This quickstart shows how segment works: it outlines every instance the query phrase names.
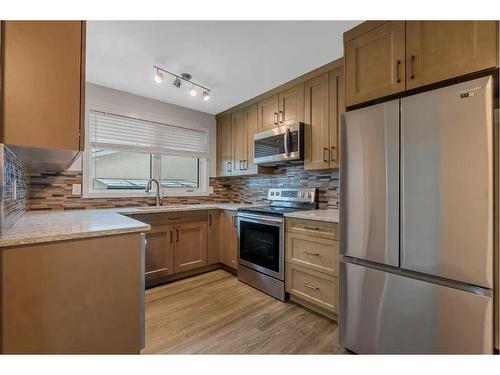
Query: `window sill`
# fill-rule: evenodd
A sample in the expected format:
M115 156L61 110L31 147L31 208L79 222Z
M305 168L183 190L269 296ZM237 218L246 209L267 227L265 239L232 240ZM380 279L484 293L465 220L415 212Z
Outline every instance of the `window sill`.
M147 193L144 191L84 191L81 198L148 198L152 198L156 197L156 192ZM164 189L161 196L164 198L179 197L206 197L213 193L213 187L208 190L199 190L189 191L187 190L175 191Z

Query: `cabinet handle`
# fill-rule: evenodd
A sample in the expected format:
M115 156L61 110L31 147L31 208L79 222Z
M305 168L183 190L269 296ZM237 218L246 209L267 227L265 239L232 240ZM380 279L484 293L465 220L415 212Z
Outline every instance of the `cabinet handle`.
M328 155L329 149L326 147L324 147L324 162L328 162L329 160L329 156L325 156L327 153Z
M237 223L236 216L232 216L233 224L234 227L236 228L237 227Z
M307 283L308 282L304 282L304 286L311 289L318 290L321 288L317 287L316 287Z
M170 232L170 243L173 243L173 231L172 230L168 231Z
M277 125L278 125L278 113L276 112L274 112L274 124Z
M399 83L401 82L400 75L400 69L401 61L399 60L397 60L396 67L396 82Z
M331 146L331 161L336 162L336 148L335 146Z
M248 169L248 163L246 159L244 160L243 161L243 169L246 170Z
M321 254L317 253L312 253L306 250L305 249L304 253L310 255L314 256L318 256Z
M304 229L309 230L319 231L321 229L318 227L304 227Z
M211 226L212 224L212 216L210 212L208 215L208 225Z
M410 60L410 79L414 79L415 77L414 73L413 72L413 64L415 57L412 53Z
M231 172L231 166L232 162L230 161L228 161L227 164L227 172Z
M179 230L177 228L176 230L176 242L179 242L180 236Z
M284 123L284 117L285 119L284 112L285 111L279 111L281 116L281 121L279 122Z
M240 160L239 163L239 169L242 170L243 168L242 169L242 164L243 160Z

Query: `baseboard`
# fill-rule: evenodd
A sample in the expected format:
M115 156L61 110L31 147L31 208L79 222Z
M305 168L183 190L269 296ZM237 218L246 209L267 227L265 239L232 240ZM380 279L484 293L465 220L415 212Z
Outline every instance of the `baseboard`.
M325 309L301 298L291 294L290 297L290 301L291 301L300 305L314 312L324 316L332 320L337 322L338 320L338 315L335 313L331 311Z
M204 273L210 272L221 268L225 269L222 264L218 263L213 264L191 270L172 275L167 276L146 282L146 289L158 286L175 281L198 275Z

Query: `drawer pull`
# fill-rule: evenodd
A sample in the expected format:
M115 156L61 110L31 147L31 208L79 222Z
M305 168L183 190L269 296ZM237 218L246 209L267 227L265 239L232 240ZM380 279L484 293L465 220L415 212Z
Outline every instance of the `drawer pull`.
M180 217L168 217L168 220L176 220L180 219Z
M317 253L312 253L306 250L305 252L304 250L304 253L309 255L318 256L321 254Z
M319 231L321 229L318 227L304 227L304 229L309 230Z
M304 282L304 286L311 289L315 290L319 290L321 288L317 287L316 287L307 283L308 282Z

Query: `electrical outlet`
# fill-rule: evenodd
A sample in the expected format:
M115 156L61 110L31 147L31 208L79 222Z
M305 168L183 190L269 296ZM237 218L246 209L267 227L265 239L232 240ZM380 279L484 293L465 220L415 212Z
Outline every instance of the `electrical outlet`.
M81 195L81 184L72 184L72 195Z

